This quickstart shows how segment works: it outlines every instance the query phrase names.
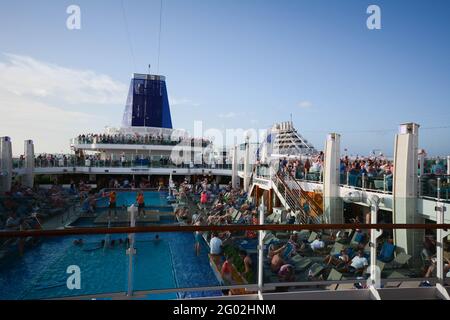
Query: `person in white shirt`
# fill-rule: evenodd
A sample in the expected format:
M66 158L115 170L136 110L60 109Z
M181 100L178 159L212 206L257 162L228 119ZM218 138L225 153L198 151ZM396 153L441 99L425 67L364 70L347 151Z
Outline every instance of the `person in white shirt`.
M217 233L212 233L212 237L210 241L210 254L213 255L220 255L222 251L222 240L218 237Z
M316 239L310 244L312 250L314 251L322 249L325 247L325 243L322 240L320 235L318 235Z
M356 256L351 260L350 267L350 271L356 271L354 272L362 273L364 270L368 265L368 261L366 257L364 257L364 253L363 250L360 250Z

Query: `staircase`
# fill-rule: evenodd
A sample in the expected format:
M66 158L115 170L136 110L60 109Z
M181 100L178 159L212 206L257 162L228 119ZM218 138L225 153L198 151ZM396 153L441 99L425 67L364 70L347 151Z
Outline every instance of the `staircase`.
M277 174L272 177L272 185L275 192L284 206L295 212L300 212L300 224L321 223L323 211L320 206L308 193L304 191L296 180L292 177L288 175ZM305 200L309 204L310 210L309 214L305 212L302 204Z
M285 177L281 177L295 195L304 201L306 201L309 205L311 212L314 216L319 217L323 215L323 209L320 203L318 203L313 197L312 198L308 192L304 191L299 183L293 176L289 174L284 176Z
M272 185L273 189L279 198L284 207L289 209L295 212L299 213L299 220L301 224L306 224L310 223L308 217L301 204L299 200L292 191L278 175L274 175L272 178Z

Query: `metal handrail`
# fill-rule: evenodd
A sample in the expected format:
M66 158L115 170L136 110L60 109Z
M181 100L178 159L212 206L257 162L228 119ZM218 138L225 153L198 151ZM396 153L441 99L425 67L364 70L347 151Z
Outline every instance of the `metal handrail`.
M292 175L288 174L286 177L298 187L298 189L291 190L295 193L296 192L300 199L301 198L305 198L305 199L310 205L310 207L314 212L316 216L321 216L323 213L323 211L313 198L307 193L304 191L300 185Z
M288 201L289 207L293 210L298 210L302 213L301 218L301 222L304 224L308 223L307 222L307 218L305 213L302 207L298 202L295 195L292 191L286 184L286 182L281 179L278 175L274 175L273 180L279 190L281 185L282 187L285 195L285 199L287 203Z
M78 235L107 234L138 233L163 232L193 232L198 231L202 232L209 231L287 231L316 230L371 229L381 230L406 229L423 229L432 230L441 229L446 230L450 229L450 224L285 224L268 224L260 225L256 224L252 225L237 225L210 225L206 226L188 225L162 225L148 226L126 227L113 227L109 228L103 227L62 229L48 230L3 231L0 232L0 238L10 238L15 237L17 238L45 236L59 236Z

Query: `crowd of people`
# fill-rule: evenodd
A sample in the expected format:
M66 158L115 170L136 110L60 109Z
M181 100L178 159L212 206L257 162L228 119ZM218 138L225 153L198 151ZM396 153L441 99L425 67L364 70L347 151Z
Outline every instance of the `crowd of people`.
M88 134L82 134L77 137L77 142L81 144L133 144L156 145L180 145L178 144L207 147L211 142L210 140L203 138L181 137L171 137L170 135L158 134L140 134L136 133L132 134L95 134L92 133Z
M362 181L366 182L366 187L375 189L374 179L382 180L386 178L388 182L388 189L391 185L393 173L393 162L382 156L378 157L353 157L345 156L340 159L340 179L342 184L347 184L355 186L362 186ZM311 180L319 180L323 178L324 159L324 155L322 151L318 155L304 159L298 158L283 158L279 159L278 168L279 172L290 175L298 179Z
M76 166L91 167L130 167L134 166L155 167L200 168L219 168L223 167L222 164L215 160L207 161L203 158L200 163L184 161L183 159L175 159L174 162L170 156L161 156L135 155L126 154L123 152L117 155L111 155L103 156L99 153L78 155L72 154L39 154L35 156L34 165L36 167L72 167ZM23 154L19 158L14 160L14 168L23 168L25 165L25 158Z
M206 178L191 184L187 179L177 185L173 194L184 205L179 205L174 213L179 221L188 224L199 226L206 225L254 224L257 224L256 213L256 208L251 202L247 201L247 193L237 188L232 188L230 184L224 186L220 186L214 182L210 182ZM210 255L220 266L220 271L227 284L233 284L236 280L231 277L231 268L233 258L224 250L228 246L235 247L239 257L241 258L243 268L240 273L241 277L248 279L250 276L252 264L250 255L236 243L237 239L247 239L249 241L256 238L256 233L251 231L240 233L226 231L218 233L212 232L213 233L194 232L195 245L194 248L196 254L200 255L201 247L200 243L204 240L208 241L210 246Z
M71 190L66 190L59 185L53 185L50 189L34 188L29 188L24 186L19 183L14 183L10 192L6 192L0 199L0 230L9 231L19 231L35 229L41 229L43 223L50 218L62 214L77 201L76 196L69 191ZM19 255L22 255L26 244L35 244L38 238L21 238L19 239L4 239L0 245L3 248L18 244Z

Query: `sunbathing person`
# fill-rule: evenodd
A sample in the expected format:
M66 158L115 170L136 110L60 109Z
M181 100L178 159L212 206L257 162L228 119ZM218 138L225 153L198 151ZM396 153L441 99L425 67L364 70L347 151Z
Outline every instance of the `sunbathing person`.
M248 276L250 274L253 262L252 261L246 250L240 250L239 253L239 255L243 261L244 266L244 270L241 274L244 278Z
M278 277L280 282L291 282L295 281L295 267L290 264L285 264L281 266L278 272Z
M222 266L221 270L221 274L223 281L224 279L225 284L233 284L232 272L231 265L232 267L232 262L231 262L229 257L226 253L225 255L225 260Z
M350 259L349 255L347 254L347 250L343 249L340 252L340 253L333 255L329 255L324 259L324 263L326 263L328 265L332 265L337 267L338 268L343 267L349 263Z
M320 235L317 235L316 239L310 244L311 248L314 252L322 249L325 248L325 244Z
M368 265L368 261L366 257L364 256L364 252L363 250L359 250L357 254L340 272L347 272L352 273L356 276L357 275L363 275L365 270L366 269Z
M274 255L271 260L271 266L270 264L271 271L277 273L280 269L282 266L286 264L285 260L283 259L281 254L279 253L278 253Z

